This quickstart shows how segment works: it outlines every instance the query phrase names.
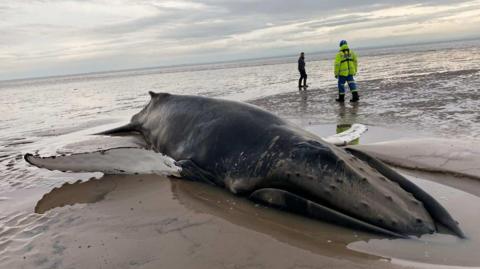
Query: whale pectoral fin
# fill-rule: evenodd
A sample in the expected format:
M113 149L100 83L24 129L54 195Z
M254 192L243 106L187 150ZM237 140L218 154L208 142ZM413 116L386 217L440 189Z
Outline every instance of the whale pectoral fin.
M174 159L156 152L139 148L114 148L112 149L66 155L43 157L37 155L27 154L24 157L27 162L35 166L52 170L57 170L65 172L102 172L106 174L150 174L171 175L178 176L180 168L174 165Z
M349 129L340 133L327 137L321 138L324 140L328 142L337 146L345 146L349 143L359 138L364 133L369 129L364 125L362 124L353 124Z
M356 219L312 201L304 198L293 193L279 189L271 188L258 189L250 195L250 199L262 203L278 208L295 213L337 224L378 233L392 236L394 237L407 238L407 236L370 224L358 219Z
M180 176L189 180L196 181L204 182L209 184L212 185L216 185L215 183L215 179L214 175L207 171L201 168L197 165L191 160L182 160L175 162L176 165L181 167L182 169L180 173Z

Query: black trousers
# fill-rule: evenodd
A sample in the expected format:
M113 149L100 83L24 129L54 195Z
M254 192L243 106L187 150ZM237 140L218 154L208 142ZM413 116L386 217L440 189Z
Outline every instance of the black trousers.
M305 70L299 70L300 74L299 85L297 86L301 87L302 85L302 81L303 79L303 84L305 87L307 79L307 75Z

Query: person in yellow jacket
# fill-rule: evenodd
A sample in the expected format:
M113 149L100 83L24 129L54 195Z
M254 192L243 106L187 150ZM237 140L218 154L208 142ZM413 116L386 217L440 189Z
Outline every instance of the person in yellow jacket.
M350 49L345 39L340 42L340 48L335 58L334 69L335 78L338 78L338 83L339 97L335 100L339 102L344 102L345 92L345 83L348 83L349 88L352 94L352 98L349 102L355 102L359 101L359 97L357 87L354 78L357 72L358 63L356 54Z

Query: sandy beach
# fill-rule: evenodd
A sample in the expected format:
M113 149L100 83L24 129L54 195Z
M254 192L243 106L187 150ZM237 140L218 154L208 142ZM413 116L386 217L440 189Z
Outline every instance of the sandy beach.
M381 236L345 228L255 204L246 198L236 196L225 190L200 183L159 176L108 176L61 184L54 188L30 188L1 194L2 200L0 204L5 215L1 220L2 256L0 263L2 268L273 268L438 268L439 264L454 266L479 266L480 261L475 254L480 248L476 232L480 219L472 212L480 212L478 197L460 192L429 181L437 182L439 178L455 182L457 188L469 190L476 195L480 194L478 179L467 179L439 173L434 174L412 170L399 170L404 174L417 176L428 180L421 180L421 186L428 187L455 215L469 236L469 240L465 242L452 236L426 235L419 240L387 239ZM364 135L364 140L376 139L383 134L381 129L371 128L370 132ZM312 128L330 129L329 126L313 126ZM462 207L473 202L476 206Z
M320 265L347 268L383 268L387 263L372 256L359 254L344 248L347 243L364 235L355 235L350 231L333 226L326 231L316 225L314 221L256 206L249 201L234 196L224 191L198 184L154 176L132 177L107 176L100 179L63 186L48 193L37 203L36 210L53 209L42 215L27 213L7 217L2 235L6 239L2 245L10 250L3 253L2 267L9 268L225 268L316 268ZM337 238L332 232L346 235Z
M290 71L296 67L289 59L276 59L259 66L258 62L233 66L216 65L205 69L181 70L149 70L17 81L0 84L0 112L3 116L0 129L0 268L452 268L480 268L480 182L478 178L480 134L478 76L480 69L471 66L480 62L478 41L462 44L471 51L453 51L449 47L459 47L458 43L426 51L432 61L421 74L413 75L418 47L387 51L390 69L380 67L383 63L377 54L365 52L363 59L365 72L359 80L361 104L340 106L334 102L336 91L334 83L322 74L329 74L331 60L320 55L308 66L316 72L308 91L298 91L295 86L297 76ZM138 139L97 137L93 144L90 134L121 125L146 104L148 90L197 95L243 101L259 106L313 133L323 137L335 134L339 125L363 123L370 129L359 139L359 146L382 158L439 201L460 224L467 237L466 241L442 232L411 239L396 239L351 229L262 206L220 188L171 177L151 175L104 175L100 173L66 173L41 169L27 164L22 157L28 152L44 156L85 152L104 147L131 146L142 147ZM450 55L450 61L440 61L438 55ZM378 76L389 76L389 81L379 81ZM171 81L182 81L182 85L170 86ZM473 55L468 63L463 60L466 54Z

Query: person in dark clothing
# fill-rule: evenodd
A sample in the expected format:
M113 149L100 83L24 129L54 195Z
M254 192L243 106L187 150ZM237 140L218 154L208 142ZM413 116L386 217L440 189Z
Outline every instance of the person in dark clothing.
M307 76L305 68L304 52L301 52L300 56L298 60L298 69L300 73L299 83L298 84L299 89L303 88L301 87L307 88L308 86L306 80L307 82ZM302 79L303 81L303 87L302 84Z

